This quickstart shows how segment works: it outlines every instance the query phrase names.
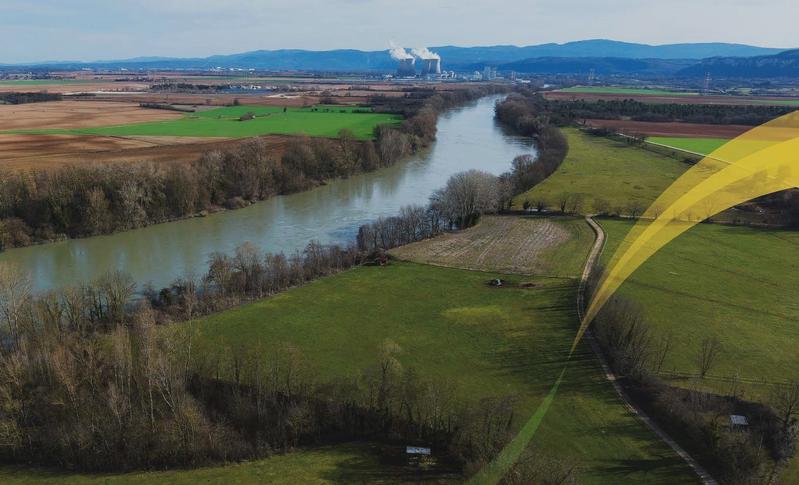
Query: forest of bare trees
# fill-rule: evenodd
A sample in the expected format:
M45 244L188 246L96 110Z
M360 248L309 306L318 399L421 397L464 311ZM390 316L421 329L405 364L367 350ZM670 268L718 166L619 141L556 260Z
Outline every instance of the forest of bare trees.
M374 363L357 374L330 381L319 380L316 370L290 342L281 342L268 353L256 348L219 348L214 352L196 351L191 319L252 298L265 296L347 268L361 261L355 249L310 244L304 252L289 256L260 253L245 243L232 256L214 255L204 276L198 279L185 278L160 291L145 291L145 299L131 300L137 290L129 276L114 272L90 284L35 297L28 278L6 266L0 267L0 451L0 459L7 463L32 463L84 470L125 470L190 466L255 458L287 451L297 446L360 439L392 443L422 442L445 451L443 459L462 470L475 470L492 458L511 437L513 410L511 398L469 400L453 384L402 366L398 357L402 349L390 340L375 350ZM166 322L184 322L179 326L164 328Z

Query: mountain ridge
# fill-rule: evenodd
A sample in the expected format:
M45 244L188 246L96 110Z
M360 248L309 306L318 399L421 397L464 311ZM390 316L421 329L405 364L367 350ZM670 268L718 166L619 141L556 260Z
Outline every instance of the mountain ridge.
M449 45L430 48L442 56L442 68L460 70L476 64L499 65L541 57L581 58L658 59L686 59L698 61L705 58L734 56L745 57L774 55L787 50L728 43L689 43L654 45L625 42L603 39L591 39L562 43L552 43L524 46L503 45L462 47ZM157 69L162 68L195 69L226 68L246 68L284 70L337 71L392 71L397 65L387 51L366 51L354 49L341 49L320 51L300 49L263 49L238 53L184 58L178 57L146 56L129 59L77 62L50 62L14 64L4 66L46 67L92 67Z

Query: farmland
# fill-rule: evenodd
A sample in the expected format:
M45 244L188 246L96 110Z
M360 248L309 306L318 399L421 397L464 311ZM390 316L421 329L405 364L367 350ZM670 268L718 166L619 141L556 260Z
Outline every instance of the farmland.
M25 134L56 134L122 136L178 136L240 138L271 134L300 134L323 137L335 137L343 129L351 130L356 137L363 139L371 138L375 127L380 124L399 122L398 116L385 114L354 112L352 108L339 107L285 108L257 106L235 106L224 108L220 108L182 115L180 119L172 120L75 129L52 129L16 130L8 133ZM241 122L240 117L251 112L255 118Z
M146 161L161 163L185 163L194 161L206 152L216 150L232 150L242 142L238 139L202 138L198 137L121 137L86 135L0 135L0 169L16 170L35 169L51 169L73 164L101 163L110 162L136 163ZM274 156L279 157L293 137L274 135L268 135L258 138L268 145Z
M182 114L172 111L140 108L138 104L129 102L67 101L52 101L50 102L0 106L0 131L95 128L126 123L146 123L180 119Z
M574 87L564 88L557 91L563 93L609 94L628 95L644 95L661 96L665 95L672 96L698 96L697 92L678 91L665 89L651 88L631 88L627 87L597 86L576 86Z
M625 212L633 205L644 209L672 182L687 169L688 165L666 156L657 154L616 141L584 134L574 129L564 129L569 145L567 157L555 173L543 182L514 199L514 207L520 208L525 200L535 205L539 201L544 201L549 208L556 208L563 197L567 195L574 199L582 199L578 212L591 213L603 209L604 205L612 210Z
M51 79L32 79L10 80L4 79L0 81L0 85L7 86L48 86L55 85L82 84L92 83L95 81L88 79L62 79L55 78Z
M512 217L484 216L477 226L459 232L449 233L433 239L414 243L394 249L389 253L399 258L416 262L469 269L501 271L511 273L567 277L577 277L581 272L583 261L577 255L587 256L594 234L582 219L552 219L528 217Z
M394 123L398 119L390 115L367 113L353 113L354 108L347 106L320 106L316 108L290 108L283 114L283 106L235 106L210 109L189 114L166 110L141 108L137 103L116 101L57 101L51 102L0 106L0 168L15 170L31 168L47 169L69 164L116 161L135 162L146 160L160 162L190 162L206 151L234 147L242 137L259 136L280 155L290 135L305 133L315 136L336 136L341 128L350 128L359 138L370 138L375 125L383 122ZM257 114L255 119L243 122L238 119L249 111ZM291 106L291 99L283 102Z

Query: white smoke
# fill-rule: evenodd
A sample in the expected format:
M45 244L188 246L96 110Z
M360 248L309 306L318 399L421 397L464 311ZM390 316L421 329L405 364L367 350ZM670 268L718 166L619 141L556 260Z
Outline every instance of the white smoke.
M389 52L392 58L396 60L412 59L414 57L408 53L405 49L394 44L394 42L390 42L390 47Z
M431 51L425 47L413 48L412 51L413 55L420 59L426 60L429 59L440 59L439 55Z

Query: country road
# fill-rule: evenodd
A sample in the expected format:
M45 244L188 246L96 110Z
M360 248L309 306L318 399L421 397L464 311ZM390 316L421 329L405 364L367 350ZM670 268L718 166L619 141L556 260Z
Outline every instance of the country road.
M630 411L636 416L689 465L704 485L717 485L716 480L677 443L644 412L634 404L617 380L615 375L610 368L600 347L589 329L585 333L584 338L590 345L601 365L606 378L611 384L619 397ZM586 221L596 234L596 238L585 264L578 287L577 298L578 317L582 320L585 303L585 292L588 279L604 248L606 238L603 229L588 215Z

